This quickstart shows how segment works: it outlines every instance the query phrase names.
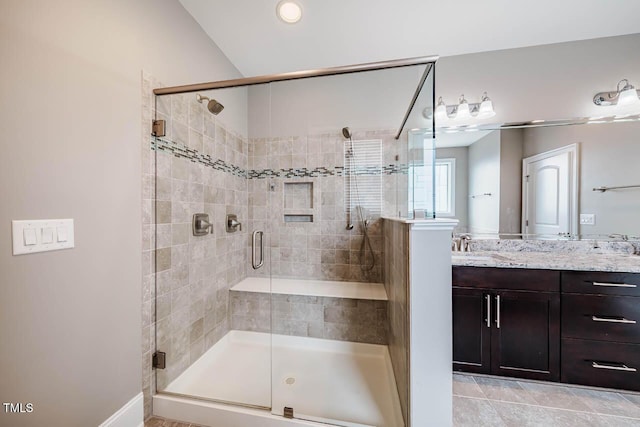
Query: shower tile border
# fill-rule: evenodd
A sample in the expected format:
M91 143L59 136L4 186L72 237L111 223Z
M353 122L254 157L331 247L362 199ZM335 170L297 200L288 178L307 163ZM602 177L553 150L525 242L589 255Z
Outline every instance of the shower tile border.
M353 174L343 166L336 166L330 167L322 166L311 169L307 168L289 168L273 169L269 168L257 170L253 169L244 169L218 158L214 160L210 155L201 153L197 150L167 139L155 137L150 140L151 150L170 153L179 158L185 158L213 169L248 179L291 178L343 177L353 175L360 176L364 175L369 176L402 174L407 176L410 167L406 164L390 164L379 167L364 167L356 169Z

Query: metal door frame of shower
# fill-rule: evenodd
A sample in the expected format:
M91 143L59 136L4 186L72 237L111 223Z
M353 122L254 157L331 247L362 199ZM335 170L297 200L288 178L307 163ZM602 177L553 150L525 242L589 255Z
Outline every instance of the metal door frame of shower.
M251 77L168 87L153 89L154 95L159 96L227 88L243 87L282 81L287 81L317 77L338 75L397 68L420 65L427 65L423 73L394 139L398 140L430 72L434 69L434 88L435 86L435 71L434 67L439 58L438 55L408 58L343 66L300 71ZM431 100L435 105L435 89ZM434 118L432 118L432 127L434 127Z

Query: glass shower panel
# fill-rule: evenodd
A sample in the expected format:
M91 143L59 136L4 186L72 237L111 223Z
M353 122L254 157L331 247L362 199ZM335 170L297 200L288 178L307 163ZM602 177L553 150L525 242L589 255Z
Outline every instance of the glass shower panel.
M408 152L407 171L407 193L408 200L407 217L417 219L436 217L435 200L435 148L433 112L434 86L434 72L428 75L424 85L417 99L414 107L407 121L407 148Z
M400 403L398 395L407 396L406 374L396 383L387 345L387 304L382 275L382 216L408 216L409 134L406 129L395 139L400 124L425 69L423 65L272 83L270 89L270 120L262 123L251 121L251 136L264 143L266 159L252 171L256 187L268 194L267 216L271 239L269 246L272 281L272 413L337 425L402 426L405 403ZM249 92L250 112L254 101L259 105L267 96L252 88ZM424 117L422 127L430 122Z
M155 159L155 291L155 339L157 352L165 353L165 369L156 369L156 387L158 392L261 408L271 408L271 318L269 274L256 274L252 267L252 234L267 225L256 211L266 209L266 198L262 204L250 192L249 178L253 160L250 150L248 90L245 86L194 93L157 96L155 118L166 122L166 135L152 140ZM268 118L268 103L263 106L263 114Z

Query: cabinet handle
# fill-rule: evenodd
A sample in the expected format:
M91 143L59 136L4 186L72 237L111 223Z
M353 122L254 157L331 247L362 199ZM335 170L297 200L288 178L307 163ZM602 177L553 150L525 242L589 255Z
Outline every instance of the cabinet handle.
M496 295L496 326L499 330L500 326L500 319L501 305L500 295Z
M621 371L630 372L637 372L637 369L632 367L628 367L627 365L623 364L615 365L605 364L593 361L592 363L592 367L598 369L604 369Z
M596 322L605 322L616 323L631 324L635 324L638 323L634 320L630 320L625 318L607 317L601 317L594 315L593 314L592 319L592 320Z
M490 295L485 295L486 302L487 306L487 311L486 324L489 329L491 326L491 299Z
M592 282L593 286L612 287L634 288L638 287L637 286L636 284L630 284L620 283L622 284L614 283L609 283L595 282L596 281Z

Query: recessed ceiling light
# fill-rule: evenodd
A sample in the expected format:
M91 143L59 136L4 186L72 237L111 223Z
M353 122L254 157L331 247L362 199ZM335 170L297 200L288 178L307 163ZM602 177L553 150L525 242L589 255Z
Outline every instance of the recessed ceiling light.
M297 2L289 0L281 0L278 4L276 8L277 15L283 22L292 24L297 23L301 19L302 15L302 8Z

